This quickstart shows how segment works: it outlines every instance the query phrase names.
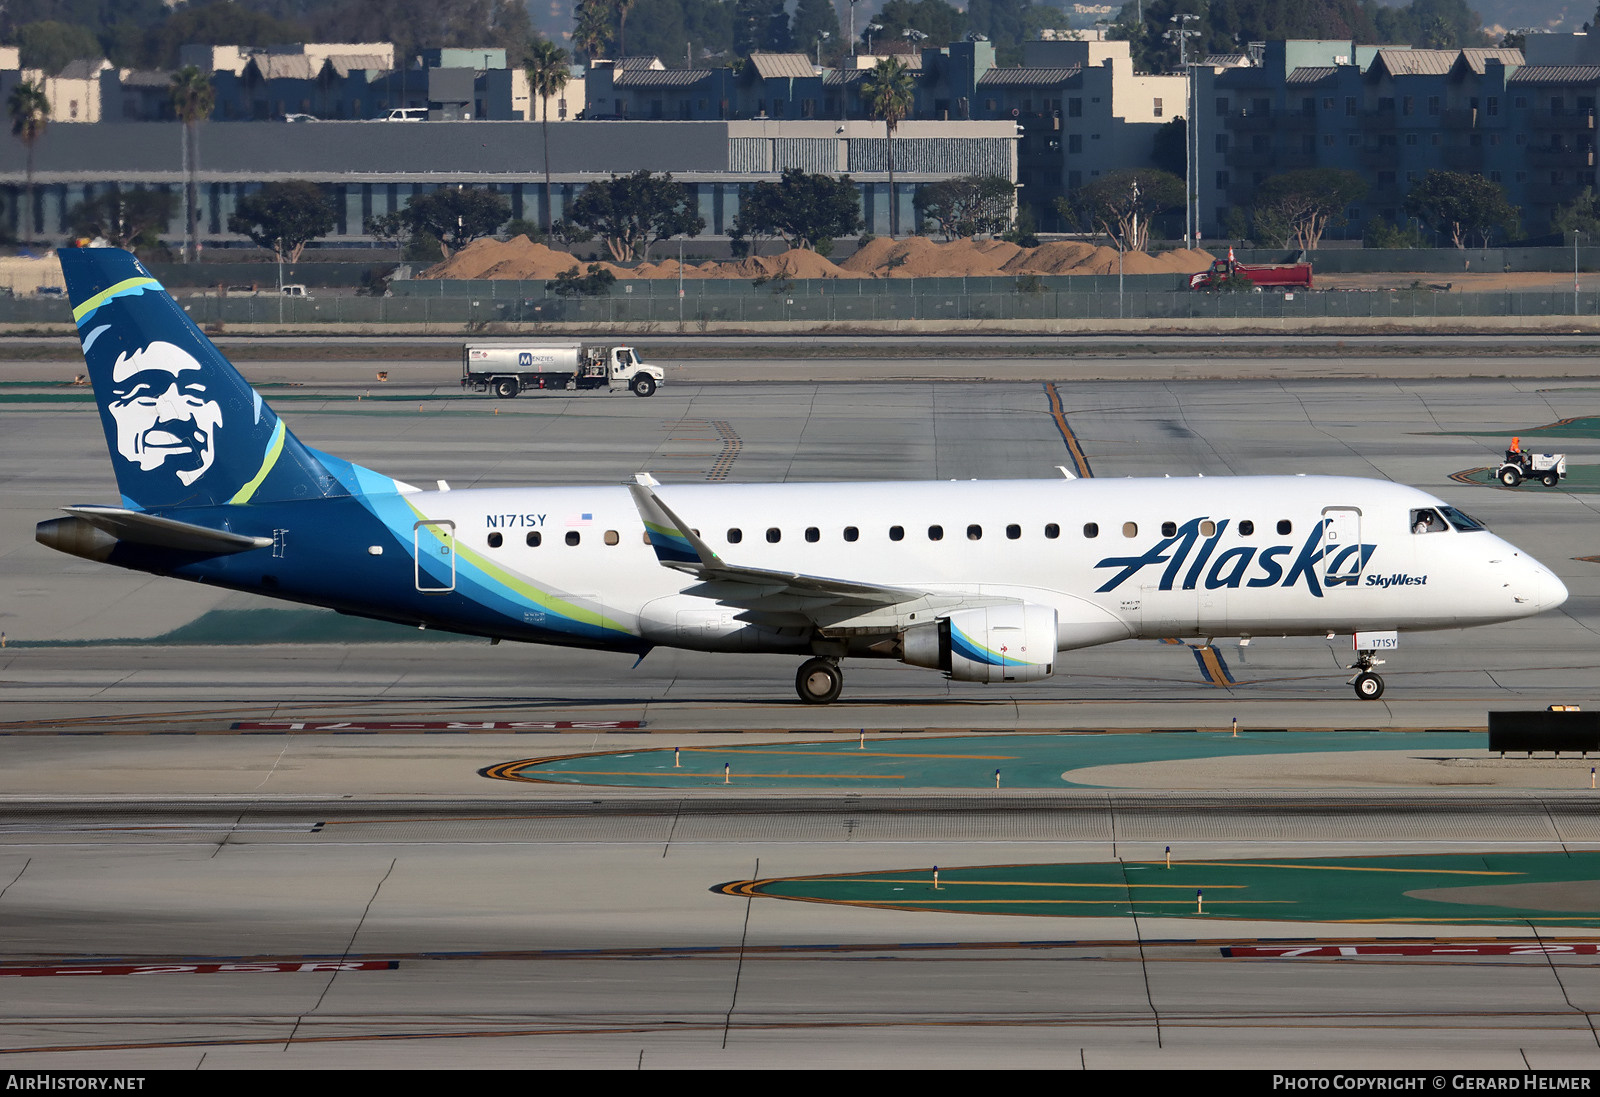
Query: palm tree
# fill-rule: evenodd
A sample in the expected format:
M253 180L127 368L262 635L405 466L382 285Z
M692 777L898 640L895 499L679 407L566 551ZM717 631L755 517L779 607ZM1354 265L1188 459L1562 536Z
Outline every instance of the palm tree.
M886 129L889 184L890 236L898 235L898 221L894 179L893 134L897 126L911 111L914 100L914 79L911 70L896 57L890 56L880 60L864 83L863 94L871 116L885 121Z
M191 65L175 73L170 84L171 101L176 115L185 127L185 157L189 168L186 195L188 236L186 262L198 259L198 214L197 191L198 161L198 124L209 116L215 104L215 93L208 74Z
M50 106L42 88L32 82L25 81L17 85L8 98L8 111L11 122L11 132L24 142L26 149L26 188L28 196L25 236L27 246L32 247L35 215L34 180L34 146L47 128Z
M602 54L610 38L609 12L603 5L602 0L581 0L575 10L575 26L571 36L575 49L584 54L587 59L592 60Z
M625 33L626 18L636 0L612 0L612 5L619 21L619 43L618 54L619 58L626 56Z
M568 82L570 57L567 52L548 39L540 38L530 44L526 69L532 94L544 103L541 119L544 155L545 189L545 217L543 226L546 232L550 230L553 211L553 197L548 148L548 121L549 99L562 91Z

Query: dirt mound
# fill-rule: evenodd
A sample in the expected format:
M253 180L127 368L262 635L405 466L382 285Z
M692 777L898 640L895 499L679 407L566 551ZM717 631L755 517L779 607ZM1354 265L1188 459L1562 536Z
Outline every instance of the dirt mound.
M620 277L668 279L675 280L680 277L680 265L676 258L667 258L658 263L644 263L630 273L625 274L616 268L612 271ZM702 280L721 276L719 265L714 263L706 263L698 265L684 263L681 268L681 277L686 280Z
M958 239L947 243L934 245L935 249L908 259L895 273L899 276L932 277L993 277L1006 275L1005 266L1025 251L1017 245L1003 240L986 240ZM911 274L904 273L910 268Z
M1208 269L1215 258L1205 250L1191 249L1175 249L1155 256L1156 262L1163 264L1159 272L1172 273L1193 273Z
M874 274L885 264L890 253L899 246L893 239L879 237L870 241L838 265L842 269L862 274Z
M523 234L504 242L486 238L473 242L448 259L419 274L422 279L502 279L549 280L579 262L571 255L531 241ZM610 268L621 278L622 272L615 268Z
M773 273L796 279L827 279L856 276L853 272L846 272L826 258L813 251L805 249L791 249L769 259L776 265Z
M933 272L942 270L940 259L940 245L924 237L911 237L897 243L889 250L884 263L876 273L881 277L927 277L934 276Z
M1012 275L1116 274L1120 266L1116 249L1074 241L1052 242L1030 250L1002 240L960 239L942 244L921 236L897 240L876 238L838 265L806 248L724 262L709 261L681 267L685 279L825 279L871 277L1004 277ZM426 279L494 279L551 280L576 265L583 274L590 264L519 235L505 242L485 238L473 242L454 256L417 276ZM1179 250L1154 255L1131 251L1121 257L1122 270L1127 274L1190 273L1208 268L1213 258L1207 252ZM620 279L678 279L681 268L674 258L629 269L606 263L599 264Z
M1094 254L1094 245L1072 241L1050 242L1030 250L1019 249L1018 254L1005 264L1004 270L1008 273L1028 273L1042 275L1051 275L1071 273Z
M859 273L843 270L815 252L805 249L790 249L779 254L768 256L751 256L739 261L720 264L704 264L717 269L710 277L747 278L834 279L844 277L862 277Z

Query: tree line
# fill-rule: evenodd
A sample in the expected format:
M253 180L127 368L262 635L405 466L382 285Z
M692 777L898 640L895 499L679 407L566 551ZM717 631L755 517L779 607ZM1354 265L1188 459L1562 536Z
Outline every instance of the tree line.
M1432 170L1411 189L1401 205L1407 221L1399 226L1377 218L1364 225L1365 242L1374 247L1422 247L1423 238L1412 222L1432 233L1437 241L1461 249L1514 239L1521 231L1520 210L1509 202L1504 187L1477 174ZM1226 232L1230 239L1270 248L1317 250L1328 231L1347 225L1349 208L1366 198L1370 185L1359 174L1342 168L1299 169L1268 177L1256 190L1249 206L1231 208ZM1116 246L1144 251L1161 226L1169 236L1182 219L1184 184L1178 175L1156 168L1115 170L1054 201L1057 211L1076 232L1101 234ZM1590 190L1555 215L1556 229L1600 232L1600 199Z
M696 237L706 229L687 188L668 174L643 170L589 183L547 233L536 221L512 218L509 199L486 187L447 187L411 196L404 208L365 222L367 233L396 244L407 260L429 262L448 257L480 237L521 235L566 246L599 239L614 262L648 261L652 247L670 237ZM736 255L754 253L764 239L828 255L835 240L865 233L856 186L850 178L789 169L776 181L761 181L741 190L740 209L730 233ZM1369 247L1421 247L1423 229L1455 248L1486 247L1519 232L1519 211L1508 203L1503 188L1476 175L1433 170L1405 198L1406 226L1376 222L1367 227ZM1304 169L1269 177L1258 190L1255 203L1235 221L1233 237L1261 246L1316 250L1328 229L1344 225L1346 208L1364 198L1368 185L1357 174L1340 169ZM1056 201L1057 209L1073 228L1127 250L1148 250L1161 222L1182 207L1183 183L1177 176L1154 168L1117 170ZM307 244L331 232L337 220L333 201L323 186L302 179L269 183L238 201L227 226L285 262L297 262ZM920 185L913 200L924 227L949 239L988 236L1029 243L1016 222L1016 186L1002 176L969 176ZM154 248L177 208L177 196L169 192L113 188L74 206L67 216L75 234L129 249ZM1600 199L1591 188L1555 213L1555 230L1600 238ZM612 280L597 269L580 278L576 265L557 291L569 293L603 292Z
M1397 7L1370 0L1130 0L1121 7L1110 33L1113 38L1129 41L1136 68L1151 72L1174 71L1179 67L1180 51L1175 16L1194 16L1182 25L1194 35L1185 39L1184 55L1191 60L1211 54L1243 54L1250 43L1290 39L1342 39L1364 44L1386 43L1445 49L1496 45L1483 34L1481 17L1462 0L1413 0Z

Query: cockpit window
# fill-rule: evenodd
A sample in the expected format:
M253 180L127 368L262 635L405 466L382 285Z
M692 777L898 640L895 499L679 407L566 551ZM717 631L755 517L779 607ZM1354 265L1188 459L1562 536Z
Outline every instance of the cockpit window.
M1443 505L1440 510L1453 527L1460 532L1479 532L1487 530L1485 525L1476 519L1455 508Z
M1411 529L1414 534L1423 534L1443 532L1447 529L1444 521L1436 511L1430 508L1421 508L1411 510Z

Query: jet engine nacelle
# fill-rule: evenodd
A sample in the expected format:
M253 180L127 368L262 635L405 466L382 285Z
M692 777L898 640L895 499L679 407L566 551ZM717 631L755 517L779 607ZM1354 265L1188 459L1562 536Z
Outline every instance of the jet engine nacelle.
M911 665L943 670L951 679L986 683L1039 680L1051 676L1057 648L1057 613L1052 609L1032 602L962 610L932 622L907 629L902 638L902 661Z

